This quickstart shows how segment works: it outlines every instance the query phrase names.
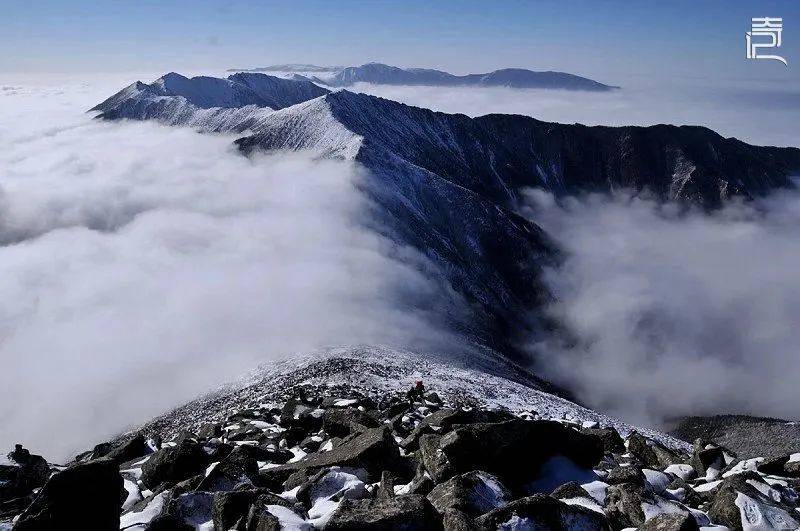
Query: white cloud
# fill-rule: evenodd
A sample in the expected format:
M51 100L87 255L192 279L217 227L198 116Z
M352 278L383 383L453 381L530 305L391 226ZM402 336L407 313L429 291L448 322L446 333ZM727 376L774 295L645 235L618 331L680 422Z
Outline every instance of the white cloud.
M800 401L800 356L800 285L797 280L800 263L800 194L788 191L750 205L736 204L710 215L619 193L612 198L597 196L565 200L561 205L542 192L531 192L529 214L563 245L568 257L561 268L549 272L547 279L560 301L550 309L573 332L572 342L539 344L538 370L572 389L590 405L639 422L657 422L672 415L734 412L797 418Z
M449 294L418 272L425 260L413 251L397 247L357 224L366 200L355 190L362 171L351 163L313 160L299 153L247 159L231 148L231 139L148 123L100 123L80 112L112 91L79 85L59 88L22 86L2 92L0 141L5 147L0 153L0 329L0 386L4 391L0 407L0 449L19 441L53 459L61 459L232 378L268 359L329 344L383 343L426 348L446 340L430 315L423 314L404 293L447 303Z

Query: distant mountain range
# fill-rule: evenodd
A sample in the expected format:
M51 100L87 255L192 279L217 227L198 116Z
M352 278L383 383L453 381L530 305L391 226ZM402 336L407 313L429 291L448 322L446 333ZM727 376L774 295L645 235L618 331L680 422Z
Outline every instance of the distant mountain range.
M534 71L517 68L500 69L488 73L456 75L440 70L416 68L401 68L378 63L370 63L359 66L347 67L328 67L304 64L291 64L243 70L247 72L290 72L315 73L336 72L331 76L324 77L318 76L308 78L315 82L336 87L347 87L360 82L385 85L435 86L446 87L498 87L601 91L610 91L620 87L608 85L583 77L563 72L545 71Z
M606 91L618 88L576 75L560 72L546 71L540 72L516 68L502 69L480 74L454 75L444 71L429 69L411 68L405 69L378 63L371 63L360 66L344 68L327 83L334 86L348 86L360 82L389 85L413 85L450 87L459 86L533 88L599 91Z
M757 147L695 126L595 127L549 123L518 115L489 115L476 118L437 112L346 90L331 92L306 81L294 81L253 73L233 75L226 79L191 78L170 74L151 84L135 83L94 108L105 119L152 119L175 125L189 125L204 131L249 133L235 142L245 154L258 150L305 150L320 156L355 160L370 170L364 189L376 205L372 215L389 238L422 251L440 266L440 274L473 305L475 313L465 332L514 357L516 337L550 326L540 309L552 299L542 280L542 269L558 262L560 252L541 228L515 213L524 189L539 188L561 195L626 188L650 191L663 199L683 200L714 209L732 196L755 197L776 188L792 186L790 175L800 172L800 150L793 148Z
M283 64L247 69L228 69L228 72L338 72L346 68L342 66L321 66L309 64L295 63L291 63L289 64Z

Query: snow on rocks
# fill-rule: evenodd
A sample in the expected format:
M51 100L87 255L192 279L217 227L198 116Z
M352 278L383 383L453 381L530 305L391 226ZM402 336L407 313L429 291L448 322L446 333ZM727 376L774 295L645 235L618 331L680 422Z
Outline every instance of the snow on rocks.
M34 529L42 521L81 523L87 516L70 508L92 507L92 516L132 530L181 529L530 529L537 526L553 529L609 529L682 530L725 526L730 530L796 529L799 479L782 474L796 459L790 455L776 461L738 460L726 450L705 441L694 446L671 444L670 437L653 438L648 431L620 433L613 420L599 416L584 425L583 410L558 399L526 392L500 377L494 383L509 393L503 408L499 397L472 380L464 392L468 372L425 373L431 366L418 366L399 388L394 381L405 378L401 365L384 365L382 377L358 366L359 382L336 383L347 362L327 360L324 377L312 362L299 372L281 374L269 386L257 375L245 385L204 399L110 443L99 445L47 480L39 492L0 501L0 523L18 519L18 529ZM0 467L5 475L24 466L10 457ZM421 378L429 392L406 393ZM523 395L541 401L524 406ZM120 464L118 455L136 456ZM690 462L704 468L701 476ZM25 451L13 455L24 461Z

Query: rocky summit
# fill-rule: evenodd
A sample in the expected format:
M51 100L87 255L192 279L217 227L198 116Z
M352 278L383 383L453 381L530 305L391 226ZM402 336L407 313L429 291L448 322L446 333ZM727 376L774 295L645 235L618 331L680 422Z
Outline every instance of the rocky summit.
M797 529L800 525L800 453L773 459L740 459L731 449L699 438L691 445L661 433L632 427L536 389L533 382L514 381L511 371L495 376L428 361L418 363L408 354L365 350L335 350L263 369L248 378L180 408L111 441L99 443L63 466L54 464L18 445L0 465L0 529L29 530L63 529L190 530L452 530L600 530Z

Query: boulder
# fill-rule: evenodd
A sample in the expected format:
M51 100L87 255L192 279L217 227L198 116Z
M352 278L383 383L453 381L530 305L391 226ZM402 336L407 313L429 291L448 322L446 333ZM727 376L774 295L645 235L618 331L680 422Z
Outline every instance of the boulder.
M454 475L454 471L448 460L446 455L440 451L441 435L430 434L421 436L419 442L419 452L423 466L432 479L433 483L437 484L445 480Z
M188 439L184 439L180 444L163 448L151 456L142 466L141 480L145 487L152 490L162 483L176 483L204 472L209 462L209 458L200 445Z
M318 435L312 435L300 441L298 445L301 449L307 453L317 452L321 446L323 441L322 437Z
M794 478L800 478L800 460L791 460L792 454L786 455L766 460L757 466L757 470L765 474Z
M554 490L550 495L550 496L559 500L577 498L583 498L592 499L588 492L576 482L568 482Z
M699 527L694 517L689 514L674 514L662 513L646 521L643 525L639 527L639 531L699 531Z
M291 504L282 498L262 489L252 489L227 492L218 492L214 493L212 504L212 517L215 529L227 530L232 529L244 529L249 519L251 506L260 500L261 505L279 505L290 508Z
M611 485L615 485L629 483L640 487L644 486L646 479L642 470L635 466L630 465L628 466L622 466L611 469L605 479L605 482Z
M15 450L8 454L9 464L0 464L0 502L22 497L29 495L34 489L43 486L50 476L50 469L46 460L41 456L32 454L20 445L16 445Z
M136 459L140 458L152 452L147 443L145 438L142 434L138 434L125 440L115 443L103 443L96 445L89 458L90 459L96 459L102 457L106 457L111 459L120 464Z
M590 469L603 458L603 443L598 437L585 434L554 421L529 421L517 419L499 423L480 423L458 426L440 439L439 448L456 474L473 470L483 470L495 475L512 488L529 483L536 477L541 466L554 457L564 457L580 468Z
M85 463L79 463L53 475L42 488L31 505L22 513L13 529L21 531L68 529L119 530L119 520L122 504L127 495L124 488L118 465L111 459L102 458Z
M308 405L297 399L293 398L284 403L279 419L279 425L285 428L295 428L307 433L318 431L322 425L322 416L324 411Z
M411 494L391 498L356 500L344 500L332 516L325 529L329 531L336 531L383 530L394 529L408 531L421 531L441 529L441 522L435 510L424 496Z
M480 423L494 423L503 422L516 419L513 415L507 411L474 409L467 410L463 409L443 409L430 414L421 421L420 425L429 426L437 429L436 433L443 434L450 432L454 425L460 425Z
M406 485L401 486L400 494L417 494L426 495L430 493L435 486L435 484L430 475L426 470L424 466L420 465L417 469L415 474L410 483Z
M185 523L183 519L177 516L170 514L161 514L152 519L145 527L145 531L194 531L195 527Z
M550 496L539 494L521 498L479 517L476 522L479 528L487 530L506 529L550 529L554 530L569 529L579 529L583 531L609 531L610 527L606 519L602 514L580 506L566 504Z
M369 497L365 481L367 477L366 472L362 469L331 467L318 471L297 489L296 499L309 508L322 499L333 501L339 501L346 498L355 499Z
M605 512L612 526L617 529L641 526L648 520L659 514L664 513L687 515L691 514L687 508L674 500L655 494L649 484L643 487L630 483L624 483L617 485L613 485L608 488L605 503Z
M690 463L698 475L702 477L706 476L711 468L718 472L712 476L713 480L726 466L724 451L721 447L714 445L708 443L702 439L695 439L693 446L693 451Z
M177 517L189 525L196 527L212 519L212 510L214 493L195 491L177 495L173 495L170 499L167 508L166 513Z
M218 423L207 423L202 425L198 431L198 436L205 439L220 438L223 434L222 425Z
M381 423L371 415L356 409L339 409L333 408L325 411L322 417L322 428L330 437L343 437L352 433L362 432L368 429L380 427Z
M284 464L293 458L294 454L291 451L283 449L274 449L264 445L255 446L251 445L242 445L238 447L244 452L257 461L262 461L270 463Z
M606 514L614 529L621 529L641 526L645 521L645 515L642 509L642 505L644 501L644 490L643 486L629 482L613 485L606 490L605 510Z
M447 509L442 516L442 526L445 531L477 531L478 528L473 518L470 517L464 513L455 509Z
M399 448L387 426L368 430L328 452L312 454L299 461L282 465L263 471L266 478L285 475L284 480L295 471L307 469L319 469L332 466L362 468L366 470L371 482L379 481L383 470L392 471L405 468L400 458Z
M248 452L244 446L238 446L226 457L215 465L195 489L210 492L227 491L232 490L241 484L252 487L258 476L258 463Z
M684 462L680 455L657 441L643 436L636 432L632 432L628 439L628 452L641 463L649 468L662 469L669 465Z
M377 490L376 497L381 498L390 498L395 496L394 487L394 478L390 471L384 471L381 477L381 480Z
M281 531L282 527L279 519L269 511L265 504L254 504L249 509L246 525L245 527L246 531Z
M502 485L498 479L485 472L473 471L453 477L447 481L438 485L426 496L435 509L442 515L449 509L455 509L469 516L475 517L502 506L509 502L512 498L511 494L506 487Z
M604 428L583 428L581 431L590 435L599 437L603 443L604 452L609 453L623 454L626 451L624 441L616 429L612 427L606 427Z
M708 514L712 521L726 526L733 531L740 531L744 529L800 529L800 515L791 508L762 493L754 484L762 484L762 489L766 490L765 485L759 476L752 472L740 473L725 479L716 491L709 510Z

